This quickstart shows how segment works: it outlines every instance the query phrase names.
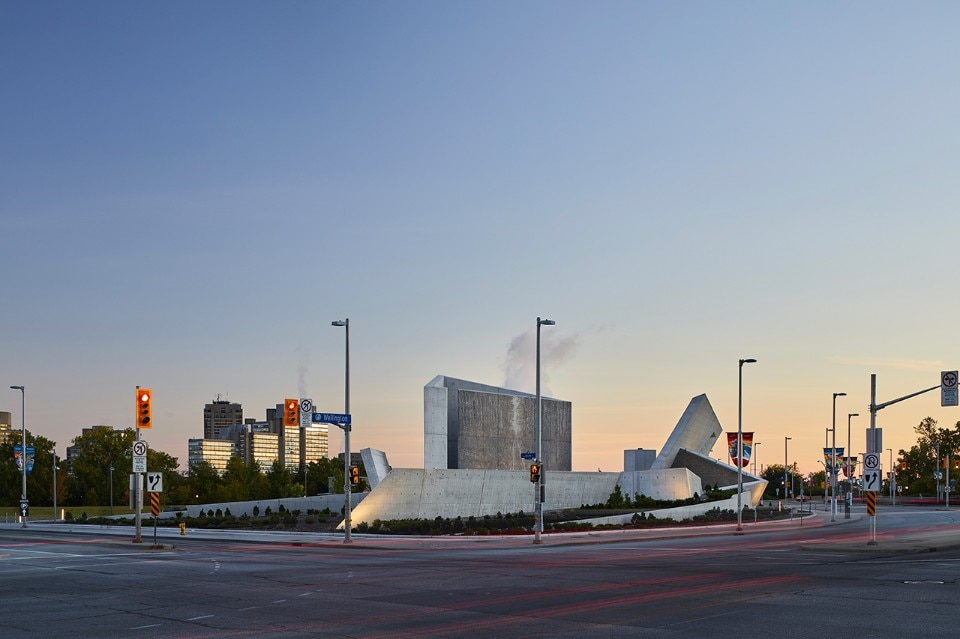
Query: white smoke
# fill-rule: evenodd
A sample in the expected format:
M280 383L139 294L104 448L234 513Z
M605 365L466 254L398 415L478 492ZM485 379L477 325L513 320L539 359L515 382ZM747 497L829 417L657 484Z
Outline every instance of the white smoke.
M504 388L532 393L536 391L536 326L532 326L512 339L503 365L504 373ZM574 355L579 345L579 335L564 335L553 326L541 327L541 395L551 395L550 384L550 372L561 366Z
M298 386L299 398L308 398L307 389L307 379L309 371L309 354L306 350L302 350L301 353L300 363L298 369Z

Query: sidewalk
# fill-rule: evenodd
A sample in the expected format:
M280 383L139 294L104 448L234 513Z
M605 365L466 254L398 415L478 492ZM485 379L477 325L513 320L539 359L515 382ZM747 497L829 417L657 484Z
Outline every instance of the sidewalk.
M450 549L482 546L502 548L533 546L533 535L419 536L398 536L352 533L352 544L345 544L343 532L328 533L221 529L187 529L186 536L181 536L179 528L161 527L157 529L157 546L153 547L154 531L149 520L142 526L141 543L133 544L135 529L131 526L108 526L46 521L28 522L28 530L50 533L94 536L128 548L132 546L148 550L168 550L176 548L177 541L201 541L249 544L272 544L300 546L365 549L442 548ZM878 530L876 544L869 544L868 518L864 512L853 512L848 520L843 512L838 512L835 521L830 521L831 513L815 510L803 518L802 525L799 517L773 521L744 521L741 536L786 529L818 529L856 524L837 537L801 543L800 550L826 552L857 552L882 554L931 552L960 549L960 526L890 532ZM737 536L735 522L700 526L681 526L657 528L544 533L540 547L598 544L629 541L645 541L680 538ZM0 530L19 529L20 523L0 523Z

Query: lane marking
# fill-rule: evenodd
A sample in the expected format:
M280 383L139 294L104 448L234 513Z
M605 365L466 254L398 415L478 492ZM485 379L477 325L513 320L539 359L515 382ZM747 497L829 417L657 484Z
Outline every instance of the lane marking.
M192 621L214 617L216 615L210 614L208 615L204 615L186 619L186 621Z

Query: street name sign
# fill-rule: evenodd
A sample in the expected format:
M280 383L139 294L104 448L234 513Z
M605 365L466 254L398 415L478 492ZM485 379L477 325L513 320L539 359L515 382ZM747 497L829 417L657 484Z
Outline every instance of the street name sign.
M320 413L314 412L312 415L312 423L323 423L332 424L340 426L351 424L351 414Z

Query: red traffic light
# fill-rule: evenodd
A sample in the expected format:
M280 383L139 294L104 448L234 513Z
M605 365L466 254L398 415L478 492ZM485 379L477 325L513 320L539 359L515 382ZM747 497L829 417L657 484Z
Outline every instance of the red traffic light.
M140 429L148 429L152 427L152 390L145 388L138 388L136 392L136 427Z
M299 426L299 403L297 399L288 398L284 400L283 421L283 426Z

